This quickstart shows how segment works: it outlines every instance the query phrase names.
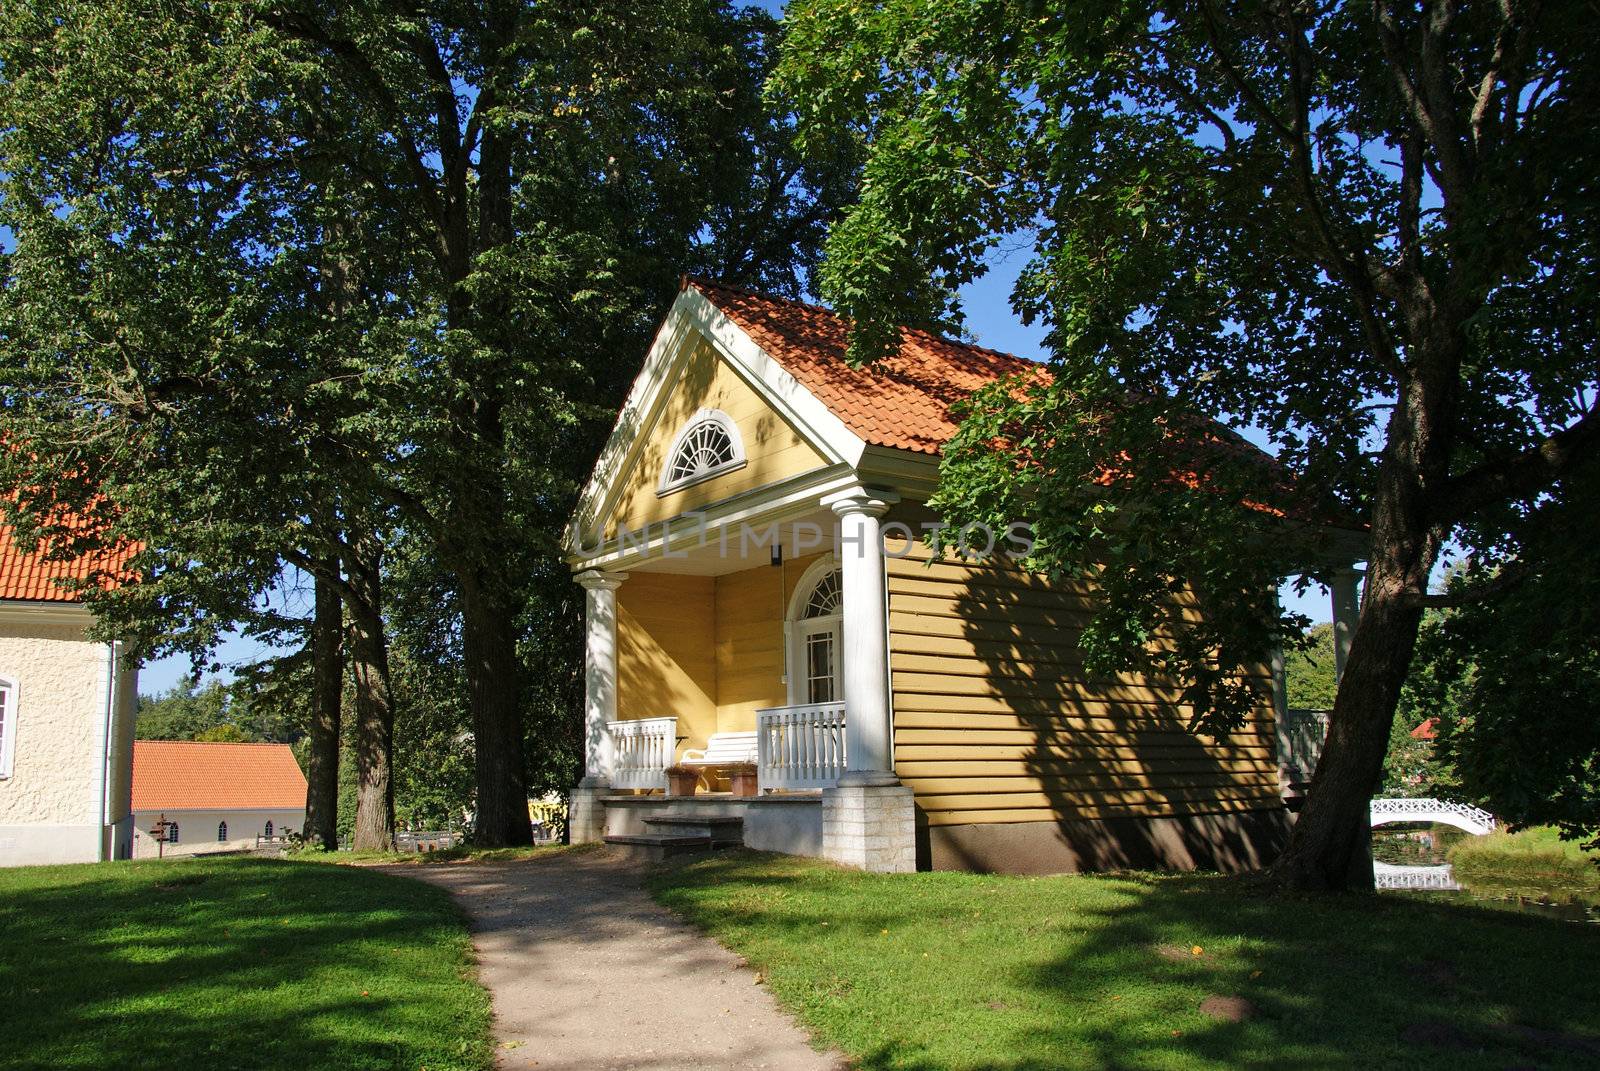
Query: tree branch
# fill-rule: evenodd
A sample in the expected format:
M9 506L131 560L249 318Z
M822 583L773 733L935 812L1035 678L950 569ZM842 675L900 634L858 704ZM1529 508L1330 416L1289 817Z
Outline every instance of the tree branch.
M1437 525L1459 523L1489 505L1539 492L1557 477L1593 455L1600 446L1600 404L1595 404L1576 423L1549 436L1539 443L1518 454L1485 462L1463 474L1448 480L1431 496L1430 513Z

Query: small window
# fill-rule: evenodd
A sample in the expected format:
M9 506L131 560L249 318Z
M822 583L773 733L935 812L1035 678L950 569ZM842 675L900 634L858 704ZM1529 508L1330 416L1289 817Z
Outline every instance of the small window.
M265 824L264 831L264 836L269 839L273 838L274 832L274 825L272 821L268 820Z
M737 428L727 414L714 410L700 410L680 431L669 452L667 462L662 474L658 493L666 494L743 466L745 458Z
M179 843L179 824L176 822L168 822L166 829L166 842L173 844Z
M219 822L217 837L218 842L225 842L228 838L228 829L226 821Z
M0 779L8 778L12 775L16 719L16 699L18 690L14 682L0 677Z

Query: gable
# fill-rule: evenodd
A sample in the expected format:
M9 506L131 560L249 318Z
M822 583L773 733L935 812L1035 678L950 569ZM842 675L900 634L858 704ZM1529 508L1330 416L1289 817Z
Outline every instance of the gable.
M570 539L574 550L593 545L597 536L610 543L624 524L632 530L705 508L746 493L833 466L854 466L861 458L866 443L698 290L687 286L679 294L655 340L576 510ZM662 472L684 424L707 411L725 414L742 444L745 463L683 487L663 488Z
M719 355L707 340L698 339L635 453L631 467L623 474L606 534L609 540L623 523L634 530L683 513L697 510L717 501L826 466L829 460ZM661 491L662 475L681 431L702 412L724 413L736 430L744 456L743 464L685 487Z

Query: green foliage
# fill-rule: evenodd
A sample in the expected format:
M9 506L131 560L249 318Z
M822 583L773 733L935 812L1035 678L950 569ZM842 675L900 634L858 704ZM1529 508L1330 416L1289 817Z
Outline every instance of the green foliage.
M1373 661L1362 717L1392 711L1431 567L1446 534L1480 551L1565 468L1594 453L1599 376L1594 363L1597 235L1592 193L1600 31L1579 2L1527 8L1472 2L1424 13L1349 0L1317 6L1120 3L1049 5L933 0L866 6L844 0L795 0L772 96L799 114L803 144L860 143L866 154L862 195L830 232L820 290L856 322L851 358L873 360L895 339L895 324L959 320L958 288L985 273L987 255L1000 243L1032 243L1012 303L1046 327L1050 377L999 385L970 399L961 433L946 450L937 505L954 523L1033 520L1041 542L1032 564L1059 577L1097 582L1108 595L1082 639L1093 668L1163 671L1186 683L1199 720L1226 727L1254 700L1244 675L1305 624L1264 613L1266 595L1283 576L1319 572L1349 549L1324 543L1317 518L1370 521L1382 613L1366 615L1387 637L1355 655ZM1209 618L1157 655L1148 640L1169 632L1181 577ZM1215 429L1212 420L1254 429L1273 461ZM1355 785L1379 756L1360 754Z
M1525 1066L1583 1068L1594 1059L1577 1041L1593 1035L1592 993L1600 982L1600 935L1595 928L1397 897L1312 899L1267 895L1258 887L1215 876L1101 876L1011 877L944 872L874 876L787 857L721 856L652 877L656 897L732 948L761 973L777 998L818 1036L864 1068L937 1070L1150 1068L1179 1071L1243 1067L1414 1068L1459 1071ZM1211 997L1243 997L1255 1012L1241 1023L1210 1018L1201 1007ZM1375 965L1398 962L1425 968L1384 972L1384 1000L1373 1000Z
M1505 590L1492 604L1472 599L1446 613L1425 636L1419 655L1420 677L1440 699L1440 755L1453 766L1463 792L1515 825L1550 825L1600 848L1600 651L1593 638L1600 633L1600 551L1593 537L1593 519L1600 508L1600 473L1585 470L1567 481L1515 526L1509 545L1470 564L1453 580L1452 591L1471 593L1480 582L1502 582Z
M1600 908L1600 853L1585 851L1553 827L1535 827L1514 832L1500 831L1484 836L1465 838L1450 851L1449 859L1458 879L1478 890L1497 895L1513 895L1564 900L1571 898Z
M247 685L237 682L229 686L213 680L203 685L185 682L155 696L140 696L135 725L136 737L140 739L296 743L303 734L299 727L271 706L256 701Z
M1305 644L1285 652L1285 664L1287 703L1289 707L1319 710L1331 709L1337 688L1332 624L1325 622L1311 627L1305 635Z
M86 1069L113 1066L134 1071L226 1067L281 1071L330 1066L365 1071L426 1067L438 1071L482 1071L492 1066L489 996L473 978L471 942L463 920L444 890L367 869L281 861L191 859L0 869L0 984L12 1023L28 1022L30 1029L8 1031L6 1064L20 1068Z

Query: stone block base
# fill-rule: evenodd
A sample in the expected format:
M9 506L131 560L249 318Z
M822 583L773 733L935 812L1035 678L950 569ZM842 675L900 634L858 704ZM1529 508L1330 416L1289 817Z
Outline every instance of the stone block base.
M822 857L839 864L873 872L911 872L916 870L915 812L912 789L902 785L885 786L842 786L824 790L822 800Z
M579 786L572 790L569 801L568 814L569 841L573 844L599 842L605 834L606 813L602 797L610 792L609 788Z

